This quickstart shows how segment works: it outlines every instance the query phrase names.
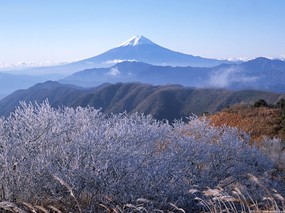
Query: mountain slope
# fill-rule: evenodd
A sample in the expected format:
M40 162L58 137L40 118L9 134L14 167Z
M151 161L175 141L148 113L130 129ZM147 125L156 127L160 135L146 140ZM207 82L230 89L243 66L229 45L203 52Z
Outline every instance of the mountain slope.
M211 123L215 126L220 126L224 125L234 127L241 129L249 134L250 134L252 142L254 141L258 142L264 140L264 136L271 137L271 138L276 137L282 139L284 142L285 136L284 125L284 121L282 120L281 109L279 108L259 107L255 107L247 105L237 105L223 110L213 115L209 116L211 119Z
M243 102L250 103L262 98L271 103L276 102L281 96L275 93L255 91L239 91L235 92L222 89L195 89L176 85L156 86L138 83L131 83L105 84L99 87L92 88L88 89L80 88L70 85L63 85L56 82L45 82L47 83L38 84L26 90L20 90L12 94L0 101L0 115L8 115L19 103L19 101L37 101L38 103L48 98L50 103L54 107L69 106L73 107L80 106L92 106L96 108L102 108L102 111L108 113L119 113L125 111L133 113L136 112L148 114L152 114L156 119L166 119L170 120L179 119L185 116L189 116L193 113L198 115L207 112L213 113L233 104Z

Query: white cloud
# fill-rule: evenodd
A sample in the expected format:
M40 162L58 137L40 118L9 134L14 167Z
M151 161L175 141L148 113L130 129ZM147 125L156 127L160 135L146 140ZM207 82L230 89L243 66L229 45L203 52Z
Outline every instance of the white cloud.
M120 74L121 73L118 68L111 68L109 72L107 72L107 75L114 76L116 76Z
M227 60L233 62L245 62L253 59L255 58L245 58L240 57L236 58L224 58L220 60Z
M220 69L218 70L213 73L210 77L209 82L210 86L219 87L225 87L229 86L230 82L230 80L232 76L235 72L238 72L234 69L230 68L231 69L224 69L226 70Z
M247 83L256 81L259 77L257 76L246 76L243 74L241 69L235 68L230 68L226 69L221 69L217 70L210 76L208 84L210 85L208 86L219 87L227 87L235 83Z
M109 64L115 64L127 61L130 62L134 62L137 60L133 59L129 60L117 59L113 59L115 60L109 60L104 63Z

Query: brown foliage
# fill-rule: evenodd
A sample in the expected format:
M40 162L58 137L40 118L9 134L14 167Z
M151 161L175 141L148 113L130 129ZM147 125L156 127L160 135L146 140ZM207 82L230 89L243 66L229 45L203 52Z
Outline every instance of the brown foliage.
M252 141L258 142L262 140L264 136L271 137L275 137L280 138L284 140L285 138L285 133L282 129L282 123L281 110L276 108L261 107L257 108L252 107L247 105L236 105L229 108L223 110L213 115L209 116L211 119L211 123L215 126L228 125L226 126L236 127L250 134Z

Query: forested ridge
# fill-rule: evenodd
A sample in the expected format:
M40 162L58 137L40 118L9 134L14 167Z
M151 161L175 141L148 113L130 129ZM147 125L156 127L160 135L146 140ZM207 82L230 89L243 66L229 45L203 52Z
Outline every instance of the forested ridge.
M148 84L136 83L127 83L105 84L98 87L90 88L83 88L72 85L66 85L55 82L49 81L44 83L40 83L26 90L19 90L0 101L0 115L9 115L9 113L14 111L15 107L18 106L20 101L32 102L36 102L40 103L45 100L48 99L52 107L56 108L64 106L73 107L84 106L91 106L95 108L101 108L103 113L121 113L125 111L129 113L137 113L151 114L155 118L161 120L166 119L170 121L187 117L193 114L200 115L207 112L212 114L234 104L242 103L253 103L259 99L263 99L272 104L278 101L284 95L276 93L261 91L250 90L234 91L223 89L200 89L188 87L184 87L179 85L169 85L157 86Z

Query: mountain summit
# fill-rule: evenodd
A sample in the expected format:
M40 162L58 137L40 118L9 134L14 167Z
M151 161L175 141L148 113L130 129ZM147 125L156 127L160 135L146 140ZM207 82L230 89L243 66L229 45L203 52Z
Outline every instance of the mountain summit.
M152 41L141 35L136 35L138 36L134 36L125 42L118 46L118 47L129 46L145 45L148 44L155 44Z

